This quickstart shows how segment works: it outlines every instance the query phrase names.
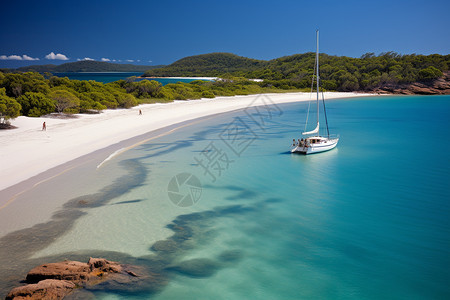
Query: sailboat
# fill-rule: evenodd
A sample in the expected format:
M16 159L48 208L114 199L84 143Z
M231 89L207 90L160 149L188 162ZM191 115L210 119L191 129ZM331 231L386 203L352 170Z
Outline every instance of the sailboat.
M324 99L323 92L322 93L323 110L326 124L327 134L326 136L321 136L319 133L320 124L319 121L319 110L320 106L319 95L320 86L319 67L319 32L317 29L316 34L316 41L317 45L316 50L315 67L315 71L313 75L313 79L312 86L314 81L314 75L316 79L316 105L317 103L316 126L314 130L308 131L303 132L302 135L307 136L295 143L295 138L290 152L294 153L309 154L318 153L326 151L333 149L338 145L339 137L330 137ZM307 121L309 116L309 110L308 108ZM308 124L306 120L306 127Z

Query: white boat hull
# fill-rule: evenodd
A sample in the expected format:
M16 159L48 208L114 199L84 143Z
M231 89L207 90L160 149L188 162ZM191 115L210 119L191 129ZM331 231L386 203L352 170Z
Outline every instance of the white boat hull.
M333 149L337 146L339 139L340 138L336 138L334 139L328 139L320 143L315 143L308 145L298 146L298 145L294 147L291 151L291 153L311 154L323 152L328 151Z

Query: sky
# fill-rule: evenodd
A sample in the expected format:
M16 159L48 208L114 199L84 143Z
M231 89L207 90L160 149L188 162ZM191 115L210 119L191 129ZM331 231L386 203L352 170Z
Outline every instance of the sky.
M340 56L358 57L368 52L378 53L392 51L402 54L450 54L449 0L400 0L356 1L336 0L332 1L312 0L245 1L225 0L158 1L148 0L119 1L115 0L65 0L53 1L49 0L31 1L15 0L0 2L0 68L12 68L36 64L58 64L80 60L90 60L147 65L169 64L183 57L214 52L228 52L251 58L267 60L289 55L315 51L315 30L320 29L320 52Z

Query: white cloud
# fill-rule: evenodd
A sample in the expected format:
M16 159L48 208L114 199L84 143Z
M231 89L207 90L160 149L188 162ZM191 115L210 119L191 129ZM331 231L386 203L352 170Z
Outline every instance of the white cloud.
M94 61L96 60L88 57L86 57L80 60L87 61Z
M56 54L53 52L52 52L44 57L47 59L52 60L68 60L68 59L65 55L61 54L60 53Z
M33 58L27 55L23 55L22 58L23 56L23 60L27 60L32 61L39 60L39 58Z
M134 62L134 60L128 59L125 61L130 62Z
M151 60L147 61L151 63L153 61Z
M111 60L107 58L101 58L101 61L106 62L110 62Z
M10 60L22 60L24 59L20 56L16 55L11 55L7 58Z
M0 60L39 60L39 58L33 58L27 55L21 55L23 56L16 55L12 55L8 56L4 55L1 55L0 58Z

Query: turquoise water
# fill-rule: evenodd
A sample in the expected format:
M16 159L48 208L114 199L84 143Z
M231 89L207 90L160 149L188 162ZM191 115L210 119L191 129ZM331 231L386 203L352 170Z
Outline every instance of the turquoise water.
M341 134L338 148L329 152L307 156L289 154L290 142L302 132L307 103L281 105L260 119L254 109L216 116L143 143L109 161L94 173L85 167L86 184L79 175L68 172L62 180L77 178L77 184L93 190L92 176L98 176L98 186L112 184L87 198L97 204L84 210L71 227L51 243L35 252L34 256L46 261L51 257L88 257L93 254L144 266L158 273L157 279L132 290L117 290L109 286L90 290L99 299L282 299L450 299L450 208L448 186L450 182L449 137L450 96L397 96L327 101L327 108L331 132ZM192 193L194 205L177 206L169 199L168 191L174 188L169 184L174 176L183 173L194 175L201 183L201 195L181 184L179 194L186 195Z
M55 76L62 77L67 77L72 80L92 80L104 83L107 83L119 80L125 80L130 77L135 76L141 76L144 72L97 72L99 73L93 72L72 72L68 73L54 73ZM160 82L164 85L171 83L183 82L188 83L194 81L194 79L187 79L183 78L179 79L163 78L151 78L150 80L154 80Z

